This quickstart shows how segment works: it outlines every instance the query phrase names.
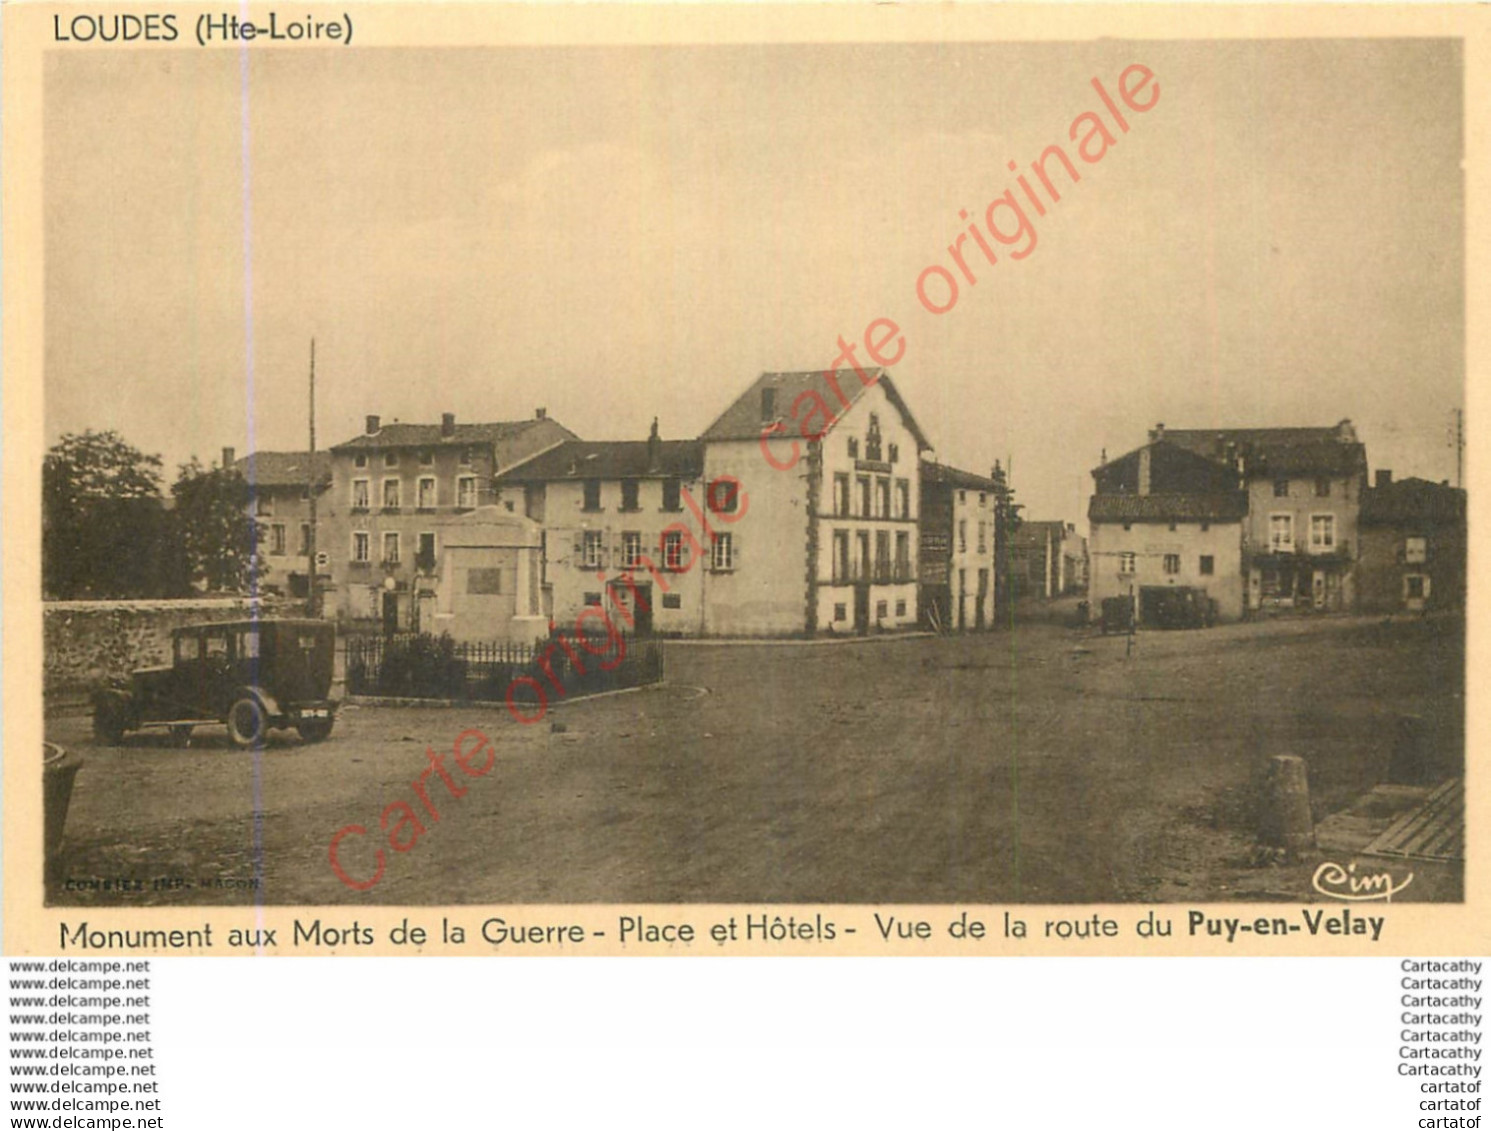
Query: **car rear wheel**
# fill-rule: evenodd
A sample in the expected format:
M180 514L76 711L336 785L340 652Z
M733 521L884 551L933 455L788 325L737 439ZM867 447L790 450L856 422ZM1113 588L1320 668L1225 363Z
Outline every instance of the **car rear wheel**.
M236 747L243 748L262 746L268 728L266 715L261 705L253 698L244 698L235 702L229 712L227 722L227 729L230 740Z
M297 724L296 728L301 738L307 742L319 742L325 740L332 732L334 720L330 719L315 719L303 721Z

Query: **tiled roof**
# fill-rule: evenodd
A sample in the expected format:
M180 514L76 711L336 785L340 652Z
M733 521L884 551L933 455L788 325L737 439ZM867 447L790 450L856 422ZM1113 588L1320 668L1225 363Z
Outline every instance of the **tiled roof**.
M1248 500L1245 492L1232 492L1223 494L1109 494L1091 496L1088 518L1096 522L1240 521L1247 514Z
M519 421L463 424L456 424L451 435L444 435L441 424L425 424L392 422L383 425L377 433L365 434L333 446L333 450L439 447L445 445L496 443L507 440L544 423L552 424L571 438L574 434L549 418L532 418Z
M1309 427L1165 430L1162 439L1210 459L1227 462L1229 452L1244 459L1245 472L1249 477L1288 476L1346 476L1364 472L1366 467L1365 446L1356 440L1356 433L1345 421L1333 427Z
M792 408L798 397L807 392L816 392L831 411L839 409L842 416L841 402L829 380L829 371L799 371L793 372L764 373L701 434L700 439L705 441L756 440L763 434L762 391L768 388L775 389L774 416L787 425L787 435L798 434L798 429L792 425ZM926 450L932 447L896 388L888 372L879 367L869 367L865 371L883 390L900 413L907 428L916 438L920 449ZM852 406L868 388L853 369L832 370L839 388ZM820 414L814 414L813 425L821 425Z
M305 486L309 478L311 452L283 452L261 451L235 460L234 466L252 485L269 487L290 486ZM317 483L328 483L331 476L331 454L325 451L317 451L314 455Z
M1463 524L1466 516L1466 494L1464 490L1422 479L1411 477L1382 486L1369 488L1363 495L1359 520L1363 525L1386 525L1424 523L1435 525Z
M692 440L659 441L655 466L649 451L649 441L568 441L515 465L496 477L496 482L534 482L573 479L602 479L678 477L684 479L697 479L703 471L703 444Z
M921 463L921 476L923 484L938 484L958 488L971 489L988 492L998 492L1001 488L993 479L946 465L923 459Z

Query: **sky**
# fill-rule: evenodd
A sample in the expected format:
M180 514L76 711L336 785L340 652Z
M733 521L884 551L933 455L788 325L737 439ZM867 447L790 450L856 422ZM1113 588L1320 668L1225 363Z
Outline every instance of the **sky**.
M539 407L586 439L642 439L655 415L665 438L697 436L761 371L824 368L877 317L895 320L907 343L893 376L942 461L983 473L1000 459L1030 517L1084 523L1092 468L1145 442L1149 429L1355 424L1373 468L1454 481L1455 422L1465 385L1461 57L1456 43L1434 40L1142 42L287 50L51 53L45 91L46 436L111 427L173 469L190 456L305 447L309 342L316 339L320 447L356 436L366 413L407 421L522 419ZM1038 241L1021 260L996 243L994 266L963 241L976 280L943 315L922 307L916 281L978 217L1054 142L1078 161L1080 184L1053 172L1061 198L1032 220ZM1135 62L1152 70L1159 99L1120 131L1097 164L1080 162L1067 132L1081 113L1104 110L1093 77L1116 97L1121 72Z

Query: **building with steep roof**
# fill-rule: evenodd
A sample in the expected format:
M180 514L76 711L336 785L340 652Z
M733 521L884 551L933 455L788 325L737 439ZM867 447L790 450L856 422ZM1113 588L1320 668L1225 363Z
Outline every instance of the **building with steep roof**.
M738 559L728 527L731 511L707 522L702 517L709 502L703 481L703 444L696 440L661 440L656 420L646 441L566 441L507 468L493 482L501 505L520 505L521 513L544 527L541 585L545 611L561 629L576 625L587 608L601 608L606 617L620 620L618 628L641 635L701 635L705 633L703 594L708 577L734 570ZM722 511L732 504L722 491L713 506ZM708 530L726 532L711 540Z
M1095 492L1089 503L1089 594L1095 611L1109 598L1129 598L1142 613L1155 590L1184 588L1201 591L1216 604L1219 619L1240 620L1245 609L1244 526L1248 513L1248 497L1235 470L1171 442L1160 438L1094 470Z
M318 505L331 484L331 456L330 452L286 451L260 451L234 460L232 448L223 449L223 467L234 467L248 481L250 496L249 511L262 528L261 557L263 571L257 589L303 599L309 595L311 510L310 502L313 483Z
M702 434L705 482L737 481L743 500L739 524L732 529L733 568L706 578L703 598L707 630L722 635L850 634L911 628L916 624L921 455L932 448L888 372L878 368L762 373Z
M504 422L461 424L448 412L439 424L383 422L379 416L368 415L364 432L331 448L331 483L318 512L318 551L326 553L330 580L325 608L343 620L375 622L388 632L430 629L434 624L441 571L442 531L451 520L496 502L495 477L507 468L577 436L539 409L531 419Z
M1464 490L1414 477L1395 481L1390 470L1378 469L1373 486L1364 493L1359 519L1360 567L1359 589L1361 609L1368 612L1427 611L1465 607L1467 572L1467 496Z

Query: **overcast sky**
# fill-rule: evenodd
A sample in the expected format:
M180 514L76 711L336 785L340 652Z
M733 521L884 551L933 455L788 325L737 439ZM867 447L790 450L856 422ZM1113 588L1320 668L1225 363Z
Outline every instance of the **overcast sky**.
M1030 516L1084 522L1091 467L1140 444L1156 421L1187 428L1356 423L1372 465L1435 479L1454 478L1453 411L1464 403L1461 53L1448 41L1361 41L913 46L290 50L51 53L46 90L46 437L111 427L173 466L193 454L304 447L308 340L317 338L321 444L354 436L366 412L409 421L516 419L540 406L584 438L642 438L655 414L666 438L695 436L762 370L821 368L874 317L894 318L908 338L895 378L942 460L979 471L1005 459ZM914 284L964 227L959 209L978 217L1043 150L1100 101L1090 85L1138 61L1154 70L1160 99L1048 210L1030 256L989 266L966 244L978 281L941 317L921 309Z

